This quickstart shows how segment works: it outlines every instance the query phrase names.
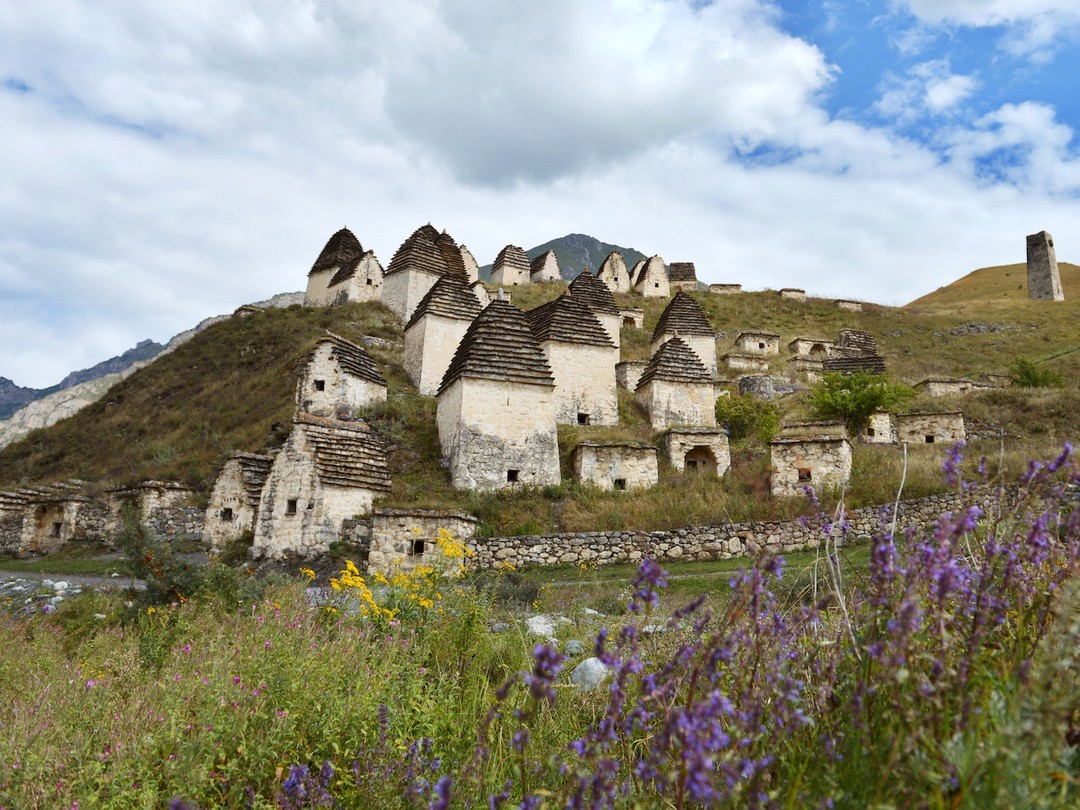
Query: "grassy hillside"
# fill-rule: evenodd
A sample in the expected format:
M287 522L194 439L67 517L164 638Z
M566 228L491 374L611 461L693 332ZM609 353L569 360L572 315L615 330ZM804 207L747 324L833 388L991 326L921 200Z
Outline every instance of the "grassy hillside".
M234 450L261 451L281 442L290 417L297 364L325 328L357 341L363 334L401 340L396 318L378 304L316 310L297 307L223 321L126 380L95 405L0 452L0 489L77 477L110 485L152 478L180 480L208 490L221 463ZM785 355L773 361L773 373L786 375L786 344L796 336L834 338L841 327L863 328L875 334L893 377L912 383L931 375L969 376L1002 372L1019 356L1042 360L1066 374L1067 389L990 391L951 401L915 401L914 409L960 408L982 422L1007 425L1005 467L1022 468L1029 456L1055 454L1064 438L1075 439L1080 413L1078 333L1080 293L1062 304L1034 304L1022 299L989 307L927 303L897 308L866 304L863 313L841 312L827 300L789 301L770 290L729 296L695 293L719 333L718 355L730 350L740 331L759 328L781 333ZM568 482L541 491L480 494L453 491L439 459L434 400L419 397L402 370L400 349L371 348L390 385L388 402L362 415L395 445L390 459L394 487L382 503L391 506L459 507L479 515L486 534L629 528L652 530L686 525L795 515L803 505L773 499L767 492L768 448L753 439L733 448L733 471L721 481L679 475L662 464L660 485L644 493L602 493ZM849 497L856 504L889 501L900 476L901 456L898 448L857 446ZM570 452L582 438L656 440L630 392L620 391L620 426L605 428L559 428L564 476L570 478ZM648 359L649 338L667 300L618 295L620 305L645 309L645 330L622 329L623 359ZM918 448L912 458L907 494L915 496L940 490L941 448ZM526 310L561 294L565 283L514 288L513 302ZM810 413L801 394L777 402L782 418L804 418ZM981 442L971 448L976 461L983 452L996 461L1002 449L997 442Z
M1028 303L1026 265L1021 263L983 268L978 269L953 282L906 305L907 310L984 310L1002 306ZM1066 300L1076 300L1080 295L1080 266L1067 263L1059 263L1059 271Z

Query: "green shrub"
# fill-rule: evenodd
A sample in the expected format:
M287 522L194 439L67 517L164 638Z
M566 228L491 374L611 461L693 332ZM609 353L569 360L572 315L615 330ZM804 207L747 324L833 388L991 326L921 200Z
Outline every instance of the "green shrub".
M121 527L114 537L115 544L125 555L132 575L146 582L145 601L149 604L160 604L177 601L184 602L200 588L205 574L205 567L181 559L169 545L143 525L132 510L126 510L122 518Z
M1045 366L1040 365L1026 358L1019 358L1008 367L1009 377L1015 386L1026 388L1036 388L1045 387L1060 388L1064 386L1064 380L1062 375Z
M779 428L779 412L772 402L734 394L716 399L715 412L717 421L727 426L732 440L737 441L752 437L757 438L761 443L766 443L775 436Z
M808 401L815 416L840 418L850 432L858 432L865 426L870 415L879 410L891 410L901 407L914 397L914 391L908 386L890 381L886 376L863 372L847 375L834 372L824 374L821 380L810 389Z

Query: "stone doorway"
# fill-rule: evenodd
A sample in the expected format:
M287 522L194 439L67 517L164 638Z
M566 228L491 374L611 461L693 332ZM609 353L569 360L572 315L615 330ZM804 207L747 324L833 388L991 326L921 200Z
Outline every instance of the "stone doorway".
M706 446L695 446L686 453L684 460L684 465L687 472L701 474L716 475L717 471L717 461L711 450Z

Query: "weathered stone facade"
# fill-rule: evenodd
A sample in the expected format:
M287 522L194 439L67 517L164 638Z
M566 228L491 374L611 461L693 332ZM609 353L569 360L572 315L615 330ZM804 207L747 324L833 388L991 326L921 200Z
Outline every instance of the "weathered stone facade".
M645 408L654 431L678 426L715 427L715 387L713 378L687 344L680 337L675 337L663 344L653 356L639 380L635 395L638 402Z
M975 391L991 389L997 386L966 379L946 378L930 378L917 383L914 387L917 393L932 397L943 397L967 394Z
M502 287L511 287L531 283L531 267L527 255L523 249L515 245L506 245L497 256L492 267L492 283Z
M824 359L818 359L810 357L800 356L792 357L788 362L788 369L795 374L801 376L809 383L813 383L820 380L824 372Z
M627 327L637 329L643 329L644 325L644 310L639 308L621 308L619 312L622 327Z
M834 300L833 304L839 309L852 312L861 312L863 308L862 303L857 301L840 299Z
M850 477L852 459L850 442L843 436L806 436L802 437L780 437L770 441L771 457L771 489L774 496L783 497L793 497L801 495L805 487L810 486L819 491L827 487L841 487Z
M896 414L895 419L896 440L900 443L915 444L928 444L941 443L952 444L966 438L963 414L958 411L953 412L929 413L910 413Z
M292 433L276 456L262 490L256 519L254 544L250 553L253 559L279 559L286 556L312 557L325 553L332 542L340 539L344 520L371 510L374 499L390 489L386 442L365 423L340 421L301 414L294 420Z
M742 284L726 283L709 284L709 292L713 294L736 294L742 292Z
M692 292L698 290L698 283L695 266L693 262L673 262L668 265L668 273L670 289L673 291L679 291Z
M715 375L717 370L716 355L716 334L700 304L691 296L683 291L678 291L663 311L654 330L651 341L650 350L653 356L665 342L677 336L688 345L710 374Z
M584 302L593 313L607 332L614 346L619 349L621 342L622 317L613 297L604 283L586 269L569 284L568 293Z
M797 337L788 343L788 352L797 356L802 356L819 359L824 359L830 356L835 345L834 341L814 338Z
M667 269L663 260L660 256L654 255L643 264L638 272L637 277L632 279L632 290L645 297L670 297L670 287Z
M1046 230L1038 233L1027 236L1027 277L1029 300L1047 300L1060 301L1065 300L1052 236Z
M0 492L0 554L14 554L18 551L21 544L23 521L27 503L27 495L11 492Z
M755 374L743 376L738 379L738 389L741 394L764 400L769 400L794 393L802 389L800 385L781 377Z
M302 412L320 416L341 416L352 415L373 404L385 402L387 397L387 384L374 361L362 347L327 331L309 356L308 361L297 382L296 393L297 408Z
M782 288L779 292L781 298L784 299L798 301L806 301L806 294L805 290L796 288Z
M555 413L554 379L550 367L523 313L507 301L494 301L476 318L458 347L438 393L437 420L441 449L455 488L487 490L526 485L543 486L560 482L560 474Z
M547 360L555 381L555 415L557 423L575 425L618 425L618 408L615 367L619 356L607 333L585 303L573 295L565 295L525 313L533 334Z
M722 477L731 466L728 430L721 428L710 429L702 428L668 430L664 437L665 451L672 468L679 472L694 472Z
M438 232L430 223L419 228L402 243L385 271L382 298L383 303L398 315L402 324L408 323L416 307L441 276L452 273L467 277L461 251L449 234Z
M109 531L117 531L122 521L125 510L134 510L135 517L144 524L149 524L156 520L160 522L163 515L174 513L194 505L195 490L177 482L143 481L136 485L106 490L107 502L110 515Z
M618 386L631 391L635 391L641 376L648 364L646 361L624 361L616 364L616 378Z
M589 563L601 565L636 562L647 556L660 561L696 560L705 561L743 557L763 549L773 553L786 553L816 549L823 545L826 537L819 521L794 520L718 524L647 533L633 530L485 538L474 540L471 566L489 568L505 563L519 568L540 565ZM971 505L989 506L995 494L981 491L933 496L901 502L897 511L897 532L931 525L946 511L956 514ZM892 519L893 503L850 510L844 514L849 539L870 537L879 532L883 518ZM843 538L834 536L832 541L843 545Z
M896 426L893 416L886 412L875 412L868 418L866 426L863 430L862 438L865 443L876 444L893 444L897 442Z
M376 508L368 518L357 521L345 539L367 551L367 570L371 573L379 572L385 574L397 572L409 573L419 564L441 567L450 572L464 561L448 559L439 547L438 538L440 530L449 531L456 541L466 547L474 546L477 520L474 516L453 510L412 510Z
M83 493L83 482L71 482L28 490L22 490L18 494L26 497L26 506L23 516L19 546L15 556L24 557L54 553L70 541L106 541L109 521L108 509L103 503L94 501Z
M262 489L272 467L273 457L250 453L238 453L227 460L217 478L209 499L204 519L202 538L204 545L216 552L220 550L243 535L245 531L254 531Z
M574 477L581 483L593 484L603 490L630 490L648 488L656 485L658 481L657 449L653 446L636 443L602 442L580 442L573 451Z
M530 279L532 283L543 283L558 282L562 280L561 273L556 255L553 250L549 250L530 261Z
M730 370L735 371L765 372L769 370L769 363L765 356L758 354L749 354L732 352L723 355L720 359Z
M837 372L847 375L863 372L878 374L884 374L886 369L884 359L877 353L876 340L872 334L863 330L851 329L841 329L836 343L830 350L829 357L824 360L824 371L829 372Z
M622 256L618 251L613 251L605 258L596 275L608 288L612 292L627 293L630 289L630 276Z
M383 281L383 269L373 252L364 250L355 235L344 227L330 238L309 272L304 306L318 307L365 301L380 300Z
M461 243L459 250L466 277L468 283L471 284L480 280L478 263L473 255L465 245Z
M472 322L481 311L481 307L463 279L454 275L442 276L419 304L404 331L403 365L407 374L422 396L435 396L457 347Z
M752 331L744 331L738 335L735 341L735 346L739 353L769 357L780 355L780 335L775 333Z

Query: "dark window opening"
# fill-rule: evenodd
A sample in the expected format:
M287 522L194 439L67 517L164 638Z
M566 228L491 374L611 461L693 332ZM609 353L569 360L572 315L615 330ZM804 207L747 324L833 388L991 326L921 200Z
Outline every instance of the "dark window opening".
M875 436L875 429L871 427L870 427L868 428L867 429L867 435L871 437Z
M314 380L314 387L316 391L325 391L325 380Z
M696 471L698 467L698 460L693 460L687 459L685 465L686 469L692 471Z
M577 413L577 425L590 425L590 415L586 413Z
M798 468L798 479L800 482L812 480L812 472L810 468Z
M410 554L414 556L421 556L425 553L426 547L426 540L422 539L412 539L410 546Z
M289 499L287 502L286 515L294 515L297 513L297 509L298 503L297 499Z
M519 478L519 471L515 469L507 469L506 479L508 483L514 483L518 482Z
M50 536L54 537L58 537L61 535L62 523L58 522L53 522L51 528L50 532Z
M935 441L935 436L933 435L926 435L925 438L925 443L930 444L934 443Z
M234 519L234 514L232 508L223 508L221 512L221 518L223 521L230 522Z
M763 342L759 342L758 346L760 350L764 350L766 348L766 344Z
M614 490L625 491L627 487L626 479L622 478L614 479Z
M659 288L659 283L654 283L654 287L657 288Z
M371 286L372 286L373 282L371 278L368 278L366 281L366 285Z
M632 327L635 325L635 320L631 317L624 317L622 322L623 326L627 326Z

